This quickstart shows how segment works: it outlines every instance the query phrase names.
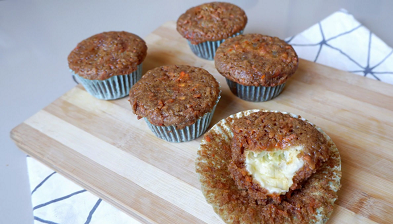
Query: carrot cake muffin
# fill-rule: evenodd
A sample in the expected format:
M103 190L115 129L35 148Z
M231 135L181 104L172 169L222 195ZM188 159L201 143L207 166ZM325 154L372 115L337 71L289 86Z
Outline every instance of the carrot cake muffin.
M196 163L196 168L206 200L213 206L215 212L227 223L325 223L331 215L340 185L341 171L341 162L338 150L330 138L320 129L306 120L293 114L262 110L251 110L238 113L220 121L210 130L205 134L200 146Z
M232 92L239 97L245 100L258 102L270 100L280 94L286 82L295 72L298 66L298 57L292 46L276 37L272 37L260 34L247 34L232 38L223 43L217 50L215 58L215 65L219 73L225 77Z
M217 47L228 38L242 34L247 21L247 17L244 11L237 6L229 3L221 2L210 2L212 3L207 3L197 6L191 8L181 15L177 21L177 30L183 37L187 39L191 50L198 56L205 59L213 60Z
M250 196L265 203L270 199L279 204L288 191L300 188L302 182L310 177L329 158L329 148L326 140L323 135L309 123L299 119L296 119L287 114L266 112L259 112L237 119L231 128L234 135L231 142L232 158L228 168L238 187L247 190Z
M145 41L138 36L134 34L123 31L120 32L112 31L100 33L86 39L79 43L75 49L69 54L68 59L69 66L73 74L89 93L97 98L107 100L120 98L128 95L130 89L140 78L142 74L142 63L146 56L147 52L147 47Z
M175 142L189 141L198 137L205 132L209 125L220 96L219 84L211 74L204 69L186 65L169 65L155 68L149 71L142 77L140 81L133 86L130 91L130 102L134 113L140 118L144 117L151 130L159 137L168 141Z

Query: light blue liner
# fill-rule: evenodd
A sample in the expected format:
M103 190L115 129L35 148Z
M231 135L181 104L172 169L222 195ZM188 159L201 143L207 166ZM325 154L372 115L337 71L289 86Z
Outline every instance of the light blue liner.
M99 99L108 100L112 100L124 97L129 95L130 88L142 77L142 64L137 66L137 70L130 74L126 75L117 75L113 76L108 79L104 80L91 80L83 78L75 73L71 70L73 76L77 78L78 82L82 84L88 93L89 93L93 96Z
M185 128L177 130L175 126L157 126L150 123L147 118L144 118L148 126L153 133L158 137L169 142L173 142L177 143L189 141L193 140L197 138L202 135L206 131L210 124L217 105L221 96L219 96L213 109L202 117L198 119L194 124L185 127Z
M261 102L270 100L278 96L282 91L285 85L285 83L280 85L271 87L257 86L245 86L232 81L228 79L226 79L228 85L232 93L244 100L254 102Z
M214 60L214 58L217 48L226 40L224 39L216 41L208 41L198 44L195 45L193 44L189 41L188 42L189 45L194 54L204 59L210 60ZM243 34L243 30L235 34L230 37L229 38L237 36L241 34Z

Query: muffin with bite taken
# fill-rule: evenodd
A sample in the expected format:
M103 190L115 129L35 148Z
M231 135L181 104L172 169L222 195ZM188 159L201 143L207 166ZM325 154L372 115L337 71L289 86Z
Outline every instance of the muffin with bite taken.
M228 168L238 187L247 191L250 197L265 203L270 200L276 203L280 203L282 198L292 191L301 188L303 182L319 169L329 158L329 146L327 141L321 132L314 128L311 124L299 119L296 119L287 114L266 112L259 112L237 119L231 127L234 134L231 142L232 158Z
M332 140L319 128L299 116L289 113L256 109L237 113L222 120L212 127L204 136L200 145L196 162L196 170L201 184L201 188L207 202L211 204L215 212L227 223L325 223L331 216L340 186L341 170L341 162L338 150Z

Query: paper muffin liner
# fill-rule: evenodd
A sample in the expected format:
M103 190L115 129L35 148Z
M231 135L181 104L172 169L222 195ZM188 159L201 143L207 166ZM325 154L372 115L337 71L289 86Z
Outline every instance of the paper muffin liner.
M271 87L257 86L245 86L232 81L228 79L226 79L228 85L232 93L244 100L254 102L261 102L270 100L278 96L282 91L285 85L285 83L280 85Z
M193 53L199 57L209 60L214 60L214 58L216 51L220 44L221 44L226 40L224 39L216 41L207 41L199 44L193 45L189 40L188 43ZM242 30L237 33L229 37L229 38L237 36L244 33L242 32L245 30Z
M207 201L213 208L216 213L227 223L233 223L235 218L249 218L249 214L240 209L234 209L233 204L229 203L222 203L222 201L227 201L228 195L228 187L224 184L220 183L224 180L232 179L227 169L227 165L231 159L231 152L229 149L229 156L227 156L228 150L221 150L225 145L229 147L234 134L231 128L236 119L247 116L253 113L260 112L269 112L287 114L294 118L302 120L310 124L323 134L328 143L330 151L330 158L311 178L317 178L321 180L316 183L316 190L320 186L323 191L307 193L316 200L321 202L319 208L316 209L314 214L310 215L309 220L305 223L326 223L332 214L335 201L338 197L337 193L341 186L340 182L342 174L341 169L341 160L339 152L336 146L332 140L323 130L306 119L293 113L283 112L272 110L254 109L236 113L231 115L226 118L219 121L209 130L205 133L205 137L209 134L215 138L202 138L199 149L198 155L195 161L196 170L201 186L201 190ZM336 195L331 199L324 197L324 194L331 194L332 192ZM243 195L242 191L236 187L230 189L238 189L236 194ZM243 208L248 205L242 203L238 204L239 208ZM304 186L310 189L315 187L315 185ZM293 214L289 214L294 220L297 220ZM325 181L328 177L331 180L327 183ZM215 156L209 157L214 152ZM204 149L204 153L199 153ZM261 204L255 206L265 206ZM220 184L214 184L219 182Z
M217 105L221 96L219 95L215 105L211 111L204 114L201 118L197 119L195 123L186 127L182 129L178 129L174 126L157 126L150 123L147 118L144 118L148 126L153 133L158 137L169 142L173 142L177 143L190 141L195 139L202 135L206 131L210 124Z
M111 100L121 98L129 95L130 88L142 77L142 64L137 66L137 70L127 75L116 75L109 78L105 80L92 80L86 79L80 76L71 70L71 71L78 81L78 82L82 84L87 92L88 92L93 96L99 99L107 100Z

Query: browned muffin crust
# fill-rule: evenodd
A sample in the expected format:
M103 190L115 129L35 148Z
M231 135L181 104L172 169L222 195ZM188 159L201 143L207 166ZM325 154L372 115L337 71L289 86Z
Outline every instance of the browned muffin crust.
M68 61L70 69L83 78L93 80L104 80L116 75L124 75L129 74L137 70L137 66L142 63L146 56L147 52L147 47L145 41L138 36L134 34L123 31L119 32L111 31L97 34L82 41L77 46L68 56Z
M257 112L245 117L238 119L233 123L232 128L234 135L231 143L232 155L232 159L228 167L232 177L240 189L247 190L249 195L255 199L261 204L266 203L270 200L275 203L279 203L288 195L281 195L277 193L271 194L258 183L247 170L245 165L246 153L250 151L258 153L264 151L286 150L289 147L302 146L303 150L298 155L305 163L303 167L297 172L293 178L293 183L290 187L290 191L301 188L301 183L307 179L321 167L329 158L329 146L327 141L322 134L310 124L302 120L294 118L287 114L268 112Z
M205 134L200 147L196 161L196 170L199 176L202 191L208 203L212 205L215 212L227 223L265 223L269 224L280 223L296 223L300 224L315 223L325 223L333 211L334 206L334 202L337 198L337 192L340 188L341 168L341 162L339 152L329 137L321 131L328 141L330 152L330 158L313 175L304 182L302 188L293 191L278 204L273 203L269 201L262 203L249 196L248 191L238 188L228 169L228 165L232 157L231 143L232 135L232 124L237 120L239 116L244 116L250 112L246 111L231 116L219 122Z
M298 66L298 57L292 46L288 44L284 41L276 37L272 37L260 34L244 34L227 40L217 48L215 59L215 65L220 74L232 81L247 86L275 86L283 84L288 78L294 74Z
M215 41L225 39L243 30L247 22L247 17L244 11L237 6L229 3L221 2L214 2L210 3L207 3L191 8L181 15L177 21L177 31L185 38L189 40L193 44L197 44L208 41Z
M155 68L147 72L130 90L130 101L133 111L139 118L146 117L152 125L161 126L168 126L175 125L178 130L192 124L206 113L211 111L218 100L219 94L219 84L211 74L204 69L186 65L169 65Z

